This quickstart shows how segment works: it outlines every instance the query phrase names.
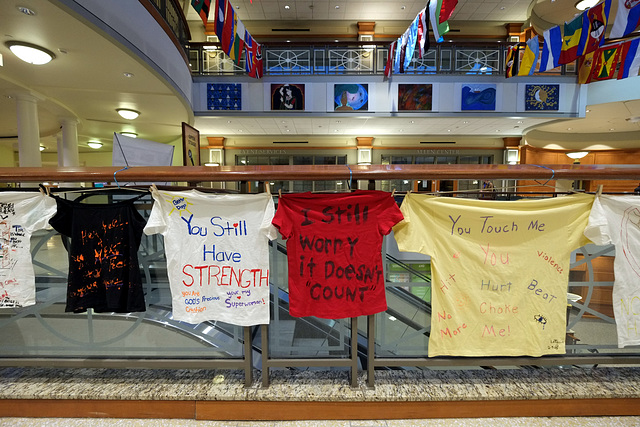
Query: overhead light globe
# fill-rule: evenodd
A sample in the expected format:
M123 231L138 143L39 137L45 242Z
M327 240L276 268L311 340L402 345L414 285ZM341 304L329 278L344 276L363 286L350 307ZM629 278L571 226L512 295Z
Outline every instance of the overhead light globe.
M116 109L116 110L120 116L124 118L129 120L133 120L137 118L140 114L140 112L135 110L122 108L118 108L120 109Z
M91 148L94 149L98 149L102 147L103 145L101 142L97 141L89 141L87 145Z
M10 49L12 53L25 62L36 65L42 65L49 62L55 58L55 54L47 49L30 43L17 41L9 41L4 44Z
M567 156L573 160L580 159L588 155L588 151L580 151L576 152L570 152L566 153Z
M576 9L583 11L592 7L599 3L600 0L580 0L579 2L575 4Z

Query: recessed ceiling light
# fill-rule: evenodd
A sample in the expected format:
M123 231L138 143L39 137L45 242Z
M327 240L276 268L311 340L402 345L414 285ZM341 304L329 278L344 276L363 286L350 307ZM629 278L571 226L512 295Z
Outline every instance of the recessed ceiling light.
M568 127L567 130L568 131L570 131L574 129L572 127Z
M464 121L461 123L466 124L470 123L468 122L470 121Z
M289 5L285 5L284 8L285 10L289 10L290 8L290 6Z
M407 7L403 5L402 7L401 5L401 10L405 10L406 8Z
M340 7L341 6L337 5L336 4L335 9L339 9Z
M17 57L25 62L36 65L42 65L48 63L56 57L54 53L45 48L30 43L17 41L7 41L5 44Z
M412 120L411 119L410 124L414 124L415 122L416 121Z
M128 78L130 78L134 77L134 74L130 72L124 72L123 75Z
M523 120L518 120L517 122L518 124L522 124L523 122Z
M133 120L137 118L140 114L140 112L132 109L122 108L118 108L120 109L116 109L116 110L121 117L128 120Z
M500 10L503 10L507 9L503 6L504 7L500 7Z
M103 145L101 142L97 141L89 141L87 145L91 148L94 149L98 149L102 147Z
M610 128L609 131L614 131L615 129L614 128Z
M121 135L133 138L137 138L137 133L132 132L128 132L124 131L126 132L120 132Z

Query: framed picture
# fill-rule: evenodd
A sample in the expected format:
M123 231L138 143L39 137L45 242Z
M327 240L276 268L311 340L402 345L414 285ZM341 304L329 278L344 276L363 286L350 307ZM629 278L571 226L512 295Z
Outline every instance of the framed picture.
M368 111L368 103L369 99L368 84L334 84L334 111Z
M183 153L183 166L200 166L200 138L199 131L186 123L182 121L182 131Z
M305 84L271 84L271 110L279 111L296 110L305 110Z
M242 110L242 88L241 84L225 84L209 83L207 86L207 106L208 110Z
M414 110L431 111L432 109L433 88L432 84L398 84L398 110L416 111Z
M560 86L556 84L527 84L525 87L525 111L555 111L559 110L559 92Z
M496 107L496 84L465 84L462 86L461 99L461 110L474 110L495 111Z

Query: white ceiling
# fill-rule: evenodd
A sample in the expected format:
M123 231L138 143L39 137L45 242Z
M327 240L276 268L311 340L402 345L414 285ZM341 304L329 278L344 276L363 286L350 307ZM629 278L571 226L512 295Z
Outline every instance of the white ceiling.
M175 94L172 89L145 65L95 29L68 13L61 5L70 0L0 0L0 54L2 58L0 69L0 143L17 147L17 119L15 94L28 91L41 98L38 104L39 122L43 145L50 151L56 151L56 139L62 118L77 120L81 151L89 151L85 144L92 139L101 140L109 150L113 132L133 130L143 138L161 142L177 140L181 134L181 121L191 122L192 112ZM202 136L249 135L362 135L365 130L368 135L487 135L518 136L526 129L541 125L545 120L537 118L462 117L458 114L451 117L379 117L372 115L365 117L309 117L275 116L270 114L262 117L221 116L212 118L198 117L195 124ZM382 0L309 0L305 1L236 0L232 3L249 30L249 21L342 20L350 22L363 21L406 20L407 26L426 2ZM529 0L460 0L450 22L453 28L480 21L525 22L528 16ZM42 45L56 53L57 58L46 66L35 66L20 62L3 44L11 40L20 40ZM611 128L624 118L604 109L597 118L573 120L572 131L564 124L551 124L555 133L592 133ZM121 119L114 111L120 107L133 107L143 113L134 123ZM555 20L560 22L572 13L573 0L555 0L553 4L564 7L565 11L557 14ZM199 22L199 18L193 11L188 0L181 0L188 19ZM640 106L636 104L624 105L631 116L640 116ZM27 6L36 12L36 16L26 16L18 10L17 5ZM626 131L639 131L638 123L625 122ZM550 0L539 2L535 6L555 7ZM126 78L124 73L132 73L134 77ZM545 20L551 19L545 11Z

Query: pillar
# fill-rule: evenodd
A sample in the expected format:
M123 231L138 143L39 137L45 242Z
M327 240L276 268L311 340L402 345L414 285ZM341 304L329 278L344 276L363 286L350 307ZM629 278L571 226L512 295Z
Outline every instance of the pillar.
M78 121L75 119L67 118L62 120L62 151L58 151L58 163L60 166L60 158L62 158L62 162L61 166L70 167L74 167L79 166L78 137L77 127Z
M41 167L42 163L40 149L40 136L37 106L38 98L30 94L23 93L16 95L17 122L19 154L19 167Z

